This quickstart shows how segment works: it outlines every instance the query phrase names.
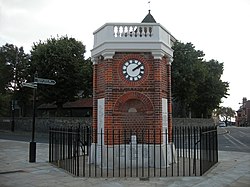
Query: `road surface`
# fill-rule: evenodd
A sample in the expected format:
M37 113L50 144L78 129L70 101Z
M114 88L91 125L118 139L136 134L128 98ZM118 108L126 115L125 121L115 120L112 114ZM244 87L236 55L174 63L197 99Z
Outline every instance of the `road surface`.
M231 126L227 127L217 127L223 129L219 129L219 132L228 132L226 133L219 133L218 136L218 146L220 151L230 151L245 152L250 153L250 127L239 127ZM31 132L19 132L1 131L0 129L0 139L5 139L21 141L27 141L27 142L31 141ZM48 134L35 134L35 141L41 143L48 143Z
M250 153L250 127L240 127L230 126L228 127L217 127L219 128L223 128L228 133L219 134L218 137L218 142L219 150L224 151L229 151L246 152Z

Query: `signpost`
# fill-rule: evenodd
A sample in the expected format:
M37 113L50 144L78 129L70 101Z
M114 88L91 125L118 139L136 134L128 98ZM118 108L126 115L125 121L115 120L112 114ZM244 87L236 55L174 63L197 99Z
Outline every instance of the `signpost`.
M37 88L37 84L33 82L29 83L22 83L22 86L31 88L36 89Z
M34 78L34 82L27 83L23 83L21 84L25 87L28 87L34 89L33 92L33 115L32 132L32 139L30 143L29 161L30 162L36 162L36 142L34 141L35 129L35 117L36 109L35 111L36 105L36 96L37 84L55 85L56 83L56 81L55 80L39 78L37 77L37 73L35 73Z
M56 84L56 81L55 80L47 79L39 78L35 78L34 81L35 83L40 84L54 85Z

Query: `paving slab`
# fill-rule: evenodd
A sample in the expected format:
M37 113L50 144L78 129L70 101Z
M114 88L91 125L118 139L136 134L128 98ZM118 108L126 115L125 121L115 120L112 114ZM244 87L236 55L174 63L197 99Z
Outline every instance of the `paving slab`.
M143 187L152 186L159 187L163 186L176 187L187 187L191 186L198 187L208 186L217 187L239 187L250 186L250 153L219 151L219 162L203 176L199 177L171 177L151 178L148 180L141 180L138 178L89 178L75 177L61 169L53 166L48 161L48 144L44 143L37 143L37 155L35 163L30 163L28 159L29 155L29 142L24 142L0 139L0 186L3 187L48 187L88 187L86 186L95 187L118 187L133 186Z

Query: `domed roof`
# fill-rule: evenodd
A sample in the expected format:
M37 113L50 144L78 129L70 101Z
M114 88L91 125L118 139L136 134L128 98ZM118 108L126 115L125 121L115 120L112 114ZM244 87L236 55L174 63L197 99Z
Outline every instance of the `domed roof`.
M151 14L149 9L148 15L147 13L146 17L142 20L142 23L156 23L156 22L153 16Z

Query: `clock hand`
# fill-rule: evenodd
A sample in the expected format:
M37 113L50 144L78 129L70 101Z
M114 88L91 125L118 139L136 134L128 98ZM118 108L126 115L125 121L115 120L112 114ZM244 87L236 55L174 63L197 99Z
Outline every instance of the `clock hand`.
M141 64L132 69L132 71L134 71L138 69L143 65Z

